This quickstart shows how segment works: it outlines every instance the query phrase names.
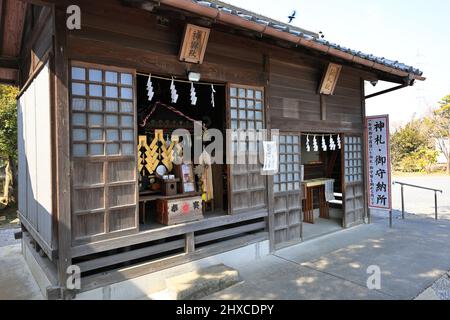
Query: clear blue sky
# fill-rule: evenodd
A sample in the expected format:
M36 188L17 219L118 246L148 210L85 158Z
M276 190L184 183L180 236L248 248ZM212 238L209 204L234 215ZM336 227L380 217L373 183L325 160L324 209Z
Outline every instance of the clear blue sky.
M382 0L374 1L360 0L279 0L275 1L265 0L224 0L227 2L287 23L287 17L293 10L297 10L297 17L292 24L313 31L323 31L326 40L354 49L395 60L420 68L428 79L424 82L418 82L415 86L367 100L367 111L368 115L379 114L390 114L392 123L396 125L406 122L415 114L419 116L436 107L439 100L450 92L450 0ZM393 85L381 83L375 88L367 87L367 94Z

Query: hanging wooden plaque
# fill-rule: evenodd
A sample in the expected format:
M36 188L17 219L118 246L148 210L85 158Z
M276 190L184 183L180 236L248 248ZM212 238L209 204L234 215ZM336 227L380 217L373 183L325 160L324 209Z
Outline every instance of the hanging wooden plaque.
M342 66L337 64L331 63L328 64L327 70L323 77L320 87L319 93L321 94L328 95L333 95L338 80L342 69Z
M198 64L201 64L203 61L210 33L210 29L193 25L191 24L186 24L185 30L179 56L179 60L181 61Z

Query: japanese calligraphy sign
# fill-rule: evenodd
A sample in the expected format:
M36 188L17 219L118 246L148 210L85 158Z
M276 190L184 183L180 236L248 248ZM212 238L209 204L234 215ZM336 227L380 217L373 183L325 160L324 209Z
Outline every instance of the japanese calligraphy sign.
M389 137L389 115L385 115L381 116L366 117L367 156L368 162L368 194L369 208L373 208L389 210L392 210L391 187L391 171L390 160Z

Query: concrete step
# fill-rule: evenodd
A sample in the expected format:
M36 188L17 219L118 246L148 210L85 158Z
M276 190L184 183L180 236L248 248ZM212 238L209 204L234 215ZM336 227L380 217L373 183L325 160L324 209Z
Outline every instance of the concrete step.
M241 281L240 279L238 271L222 264L220 264L170 278L166 279L166 289L162 291L154 293L147 297L153 300L193 300L200 299L229 287Z

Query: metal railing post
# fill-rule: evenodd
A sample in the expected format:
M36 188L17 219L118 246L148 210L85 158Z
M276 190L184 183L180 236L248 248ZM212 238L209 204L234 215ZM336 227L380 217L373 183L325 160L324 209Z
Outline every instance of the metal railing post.
M402 219L405 220L405 213L404 198L404 187L405 186L401 185L401 198L402 214Z
M438 207L437 194L439 191L442 195L443 194L442 190L425 187L415 185L411 184L394 181L392 185L399 184L401 187L401 197L402 215L402 219L405 219L405 213L404 194L404 186L426 190L432 191L434 192L435 200L435 220L438 220Z
M437 198L437 191L435 191L435 220L438 220L438 211L437 207L438 209Z

